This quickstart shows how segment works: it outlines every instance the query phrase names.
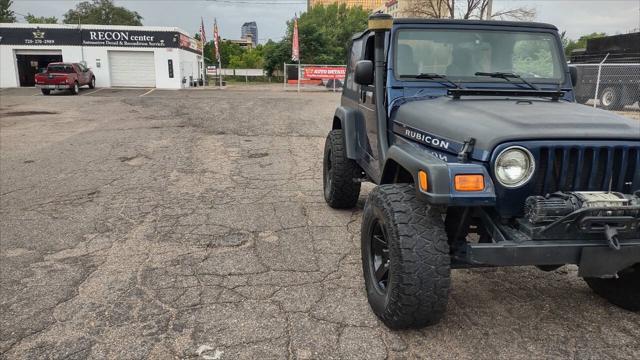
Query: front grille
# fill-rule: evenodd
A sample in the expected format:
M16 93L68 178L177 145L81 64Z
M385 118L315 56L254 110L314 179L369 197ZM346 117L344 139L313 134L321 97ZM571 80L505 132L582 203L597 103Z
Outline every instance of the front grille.
M609 190L627 193L640 189L640 146L621 145L611 146L581 146L540 146L533 152L537 162L537 168L533 186L536 195L543 195L559 191L605 191Z
M640 141L588 141L562 140L560 146L558 141L533 141L514 143L505 143L494 149L491 164L495 164L495 157L504 149L511 146L522 146L528 149L535 159L536 167L533 178L526 184L518 188L508 188L501 186L494 177L496 196L496 210L503 217L522 216L526 198L533 195L544 195L559 191L605 191L610 190L628 194L640 190Z

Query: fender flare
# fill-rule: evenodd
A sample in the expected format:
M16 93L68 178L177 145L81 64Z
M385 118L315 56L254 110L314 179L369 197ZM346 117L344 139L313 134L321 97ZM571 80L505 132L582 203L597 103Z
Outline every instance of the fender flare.
M341 106L336 109L334 116L332 127L332 130L338 129L342 129L344 133L346 146L346 153L348 159L357 160L364 158L364 151L367 147L366 127L364 117L362 113L359 110L350 108L343 106Z
M490 206L495 204L495 189L493 183L485 166L475 163L462 163L446 162L428 151L422 146L403 139L398 139L389 149L385 162L380 183L392 183L397 166L399 166L411 175L416 192L418 198L432 204L456 206ZM485 190L477 192L459 192L454 189L453 180L456 174L483 174L485 181ZM427 173L429 187L428 192L424 192L419 188L417 174L421 169Z

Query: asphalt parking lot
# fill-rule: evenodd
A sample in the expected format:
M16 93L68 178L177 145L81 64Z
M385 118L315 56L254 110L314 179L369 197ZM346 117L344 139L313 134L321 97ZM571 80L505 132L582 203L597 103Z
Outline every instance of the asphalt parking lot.
M248 359L321 359L344 358L381 359L561 359L640 359L640 314L620 310L590 292L573 266L546 273L533 268L454 270L448 315L440 325L420 330L393 332L385 328L368 308L361 275L359 236L361 210L371 186L366 186L355 211L336 211L325 205L322 196L322 146L340 95L329 93L285 93L274 87L219 90L168 91L145 89L84 89L79 96L40 96L36 89L8 89L0 91L0 287L0 358L130 359L139 358Z

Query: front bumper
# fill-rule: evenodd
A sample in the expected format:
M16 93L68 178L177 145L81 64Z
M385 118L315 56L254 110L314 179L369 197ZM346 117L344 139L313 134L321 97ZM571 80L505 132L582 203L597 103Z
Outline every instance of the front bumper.
M615 277L619 271L640 262L640 237L638 211L637 206L624 207L592 208L581 209L549 225L536 228L534 232L527 228L520 222L519 228L497 221L496 217L483 209L477 209L484 228L491 237L492 242L472 243L468 242L454 251L452 267L554 265L575 264L579 266L579 277ZM615 235L615 242L605 234L605 227L615 227L621 231ZM604 212L614 216L602 216Z
M605 240L600 241L566 240L546 240L542 241L532 240L519 242L513 241L504 241L493 243L481 243L467 244L464 254L456 259L472 266L515 266L538 265L553 265L574 264L579 265L579 277L611 277L621 270L640 262L640 239L620 240L620 250L611 249Z
M70 89L71 87L71 85L67 84L53 84L55 85L49 84L36 84L36 86L37 88L53 90L63 90Z

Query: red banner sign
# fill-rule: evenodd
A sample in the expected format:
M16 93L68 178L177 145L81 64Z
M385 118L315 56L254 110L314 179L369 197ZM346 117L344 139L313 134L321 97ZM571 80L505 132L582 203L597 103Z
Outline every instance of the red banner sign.
M304 79L337 79L344 80L346 73L346 67L304 67Z

